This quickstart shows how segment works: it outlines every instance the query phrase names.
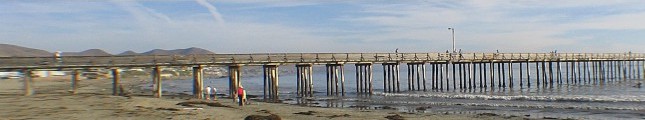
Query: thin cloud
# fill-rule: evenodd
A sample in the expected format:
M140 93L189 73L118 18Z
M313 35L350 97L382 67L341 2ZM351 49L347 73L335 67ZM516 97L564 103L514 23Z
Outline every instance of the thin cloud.
M196 2L202 6L206 7L208 9L212 16L219 25L225 24L224 23L225 21L224 20L221 14L221 13L218 12L216 7L209 3L205 0L196 0Z

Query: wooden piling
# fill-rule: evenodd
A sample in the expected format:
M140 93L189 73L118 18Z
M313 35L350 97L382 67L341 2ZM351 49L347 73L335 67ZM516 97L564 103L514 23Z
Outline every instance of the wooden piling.
M193 67L193 94L196 99L203 99L204 96L203 91L203 85L204 87L203 78L203 70L201 66L195 66L197 67Z
M340 71L340 91L342 96L345 96L345 68L343 64L339 65L338 67Z
M333 79L334 91L335 95L338 96L340 91L339 92L339 87L342 87L339 84L339 82L343 81L339 79L342 77L339 75L338 66L336 66L334 65L332 69L332 70L334 73L334 81Z
M608 64L607 67L607 69L606 67L608 74L607 72L608 77L607 80L609 81L613 81L615 77L615 74L614 67L615 69L614 65L614 61L608 61L607 64Z
M327 80L326 78L327 82L327 91L326 89L327 96L330 96L332 92L333 87L331 86L332 84L331 85L332 81L331 66L327 65L326 66L326 71L327 75L326 73Z
M553 69L553 62L549 61L548 64L549 68L548 66L549 76L549 86L553 87L554 80Z
M155 66L153 70L154 70L155 79L156 83L154 84L156 84L155 95L156 98L161 98L162 96L162 83L161 74L161 70L159 66Z
M452 77L453 85L453 89L456 90L456 73L455 75L456 71L456 66L453 62L452 67Z
M414 90L413 89L413 85L412 87L413 81L412 74L413 72L410 64L407 64L407 77L408 91Z
M576 67L577 71L576 75L579 77L577 77L578 79L578 83L580 84L584 83L585 76L584 71L581 67L585 66L583 65L581 65L581 61L576 61Z
M645 60L640 61L644 64L640 65L643 67L641 68L642 70L641 76L640 74L639 77L640 75L642 79L645 79Z
M527 82L526 80L527 84L527 87L530 88L531 86L530 77L531 79L530 74L531 76L530 67L530 58L528 59L526 61L526 70L527 72L526 71L527 78ZM530 55L528 56L530 57Z
M440 73L439 86L440 88L438 89L443 90L443 85L444 87L443 82L444 75L445 73L446 83L446 88L448 88L448 84L447 86L448 80L448 70L447 70L448 68L447 63L448 65L447 61L445 65L441 64L439 64L441 67L440 71L441 75ZM445 67L445 72L444 69L444 65Z
M363 94L367 93L371 94L372 89L371 86L372 86L371 77L371 63L361 63L359 64L355 64L356 68L357 88L356 86L358 95L359 94Z
M488 84L486 82L487 80L485 79L488 79L487 74L486 70L487 71L489 71L486 66L488 66L486 62L485 64L482 60L482 68L483 66L482 71L484 80L483 81L484 88L488 88Z
M459 83L460 89L462 89L463 91L464 87L464 82L465 84L464 80L464 76L463 71L464 73L464 68L463 64L460 63L459 66Z
M400 92L400 70L399 63L396 63L394 66L395 77L396 83L395 81L396 88L396 92Z
M237 90L241 85L240 79L241 75L240 71L241 67L241 66L236 65L232 65L228 67L229 75L229 92L230 98L233 98L233 100L236 100L238 96ZM271 85L272 83L273 85L272 81L270 82L269 83L270 88L269 86L270 91L273 89ZM271 95L272 94L268 95L271 96ZM269 76L270 78L270 75Z
M607 76L606 65L605 67L606 61L599 61L599 69L601 73L600 78L601 76L600 81L602 83L604 83L606 80Z
M314 66L310 65L305 69L306 71L305 77L306 76L308 76L306 82L307 80L307 84L305 85L308 85L307 90L309 92L308 97L313 97L314 93L314 89L313 76L313 67Z
M469 89L471 88L475 88L476 90L475 77L476 79L475 74L476 73L474 69L475 69L475 67L472 61L471 61L468 67L469 71L470 71L469 74L469 80L470 82Z
M508 76L505 75L507 74L506 67L507 67L504 62L501 62L497 64L500 65L501 71L500 78L503 78L499 81L501 81L501 84L504 89L506 86L506 80Z
M391 91L391 88L387 86L389 86L389 83L390 79L388 74L390 70L388 65L384 64L382 64L383 72L383 92L386 93Z
M591 63L592 77L593 75L592 79L594 84L596 84L598 81L599 76L597 75L599 75L598 72L599 74L598 67L598 62L594 61L589 62Z
M569 84L570 78L570 73L569 75L570 68L569 70L570 66L568 61L567 63L565 60L564 64L565 62L565 72L566 84Z
M513 76L514 78L513 74L514 76L513 67L513 60L510 60L508 64L509 70L508 68L509 78L509 87L512 88L513 88L513 80L514 82L513 78L514 80Z
M436 81L438 77L437 72L438 72L437 68L437 64L433 63L430 63L431 68L430 70L432 71L430 75L431 75L431 88L432 90L436 90L438 88L437 86L438 82Z
M263 92L262 90L264 96L262 97L264 101L265 101L269 100L266 98L270 98L272 97L268 97L273 93L271 93L271 85L270 87L271 82L269 76L271 76L269 72L269 68L265 67L267 66L262 66L262 70L264 74L263 75L264 80L264 84L262 88L264 88ZM301 88L303 88L302 84L300 80L296 80L297 83L296 92L297 90L296 95L301 96L303 89ZM300 79L302 76L302 74L300 74L300 67L296 67L297 69L296 73L299 73L295 75L298 77L296 78ZM267 96L268 94L269 96Z
M518 62L519 66L519 76L520 88L524 87L523 86L523 79L522 81L523 75L523 71L522 62L520 62L522 61Z
M372 95L373 93L373 72L372 74L373 70L371 63L368 67L367 71L368 73L367 72L368 77L369 87L369 94Z
M498 88L501 88L502 86L502 79L504 76L502 72L503 67L501 62L503 61L500 61L500 63L497 63L498 80L498 82L497 80Z
M22 71L23 75L24 91L25 91L24 96L30 96L34 94L34 92L32 88L33 88L32 71L28 69L23 69Z
M539 64L540 62L536 60L535 62L536 76L536 87L539 87L540 85L540 81L541 81L540 77L540 75L541 77Z
M557 68L556 72L557 74L557 78L558 84L562 84L563 83L562 80L561 64L559 57L556 62L556 66Z
M576 62L572 61L570 62L571 64L570 63L571 67L570 65L571 71L571 76L572 80L570 81L574 84L577 84L577 80L578 78L576 72Z
M417 69L415 70L416 76L416 81L417 79L416 84L417 82L416 89L417 91L421 90L421 76L422 72L426 72L424 71L422 71L420 67L423 65L421 64L417 64L415 68Z
M495 87L494 81L495 79L495 73L494 69L495 69L494 61L492 59L490 62L490 85L491 89L494 89Z
M426 84L426 66L425 66L426 64L425 63L420 66L421 68L422 74L421 77L422 75L423 85L423 91L427 91Z
M479 71L480 71L479 74L479 87L480 89L484 88L484 84L486 84L482 82L484 81L483 78L484 78L483 75L484 73L485 75L485 70L482 68L485 66L482 66L482 62L481 61L477 63Z
M115 96L123 94L119 92L119 87L121 86L120 81L120 72L118 68L114 68L112 69L113 83L112 87L113 91L113 95ZM76 91L75 89L74 91Z
M543 85L542 83L543 87L544 87L548 85L547 80L548 79L547 76L546 64L546 60L544 58L541 63L541 67L542 79L543 77L542 81Z
M273 67L272 74L273 79L272 77L274 88L274 95L273 99L274 101L279 100L279 74L278 76L279 72L278 68L279 68L276 64L276 66L271 66Z
M356 92L357 94L361 94L362 91L360 90L362 90L361 86L363 85L361 75L358 74L362 74L362 69L359 64L355 64L355 75L356 81L355 79L356 83L355 81L356 85Z
M313 91L312 74L311 76L312 69L312 65L310 64L298 64L296 65L297 75L297 94L302 97L309 97L313 96Z
M80 74L79 70L72 70L71 73L72 71L71 75L72 73L72 78L71 83L72 81L72 94L77 94L78 90L77 90L79 85L80 79ZM114 92L116 92L116 89L114 89L113 93ZM115 88L117 87L115 86L112 87Z
M589 65L589 61L587 61L589 60L585 61L585 72L587 75L587 83L591 83L591 71L589 67L591 67Z

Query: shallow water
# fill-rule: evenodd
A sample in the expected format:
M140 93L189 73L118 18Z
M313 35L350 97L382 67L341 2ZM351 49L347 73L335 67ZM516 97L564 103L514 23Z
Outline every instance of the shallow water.
M326 76L323 69L314 68L314 83L315 97L305 99L296 97L296 75L280 75L280 99L287 103L323 107L338 107L368 109L381 109L385 106L393 107L402 112L418 112L460 114L494 113L503 115L522 116L528 115L533 118L553 117L562 118L591 119L645 119L645 88L632 87L639 83L643 83L643 79L620 80L616 79L597 80L575 83L571 81L567 85L566 79L571 77L565 76L565 65L562 66L562 84L545 85L544 82L537 86L534 64L530 64L531 74L531 86L526 86L526 69L523 70L524 75L522 79L524 86L519 86L519 65L514 63L514 86L505 88L491 87L484 88L479 86L479 78L474 81L478 88L468 89L459 89L459 79L457 79L457 90L452 89L452 78L449 82L451 90L431 90L431 73L428 68L426 83L427 91L407 91L407 69L405 65L401 65L401 93L383 93L382 70L379 64L374 66L373 84L375 93L370 96L356 94L354 74L354 66L350 64L345 66L345 83L346 97L326 96ZM241 81L249 95L263 95L263 79L261 75L256 77L242 77ZM164 91L192 94L192 80L177 80L163 83ZM213 86L217 88L219 93L228 93L228 78L205 79L205 86ZM281 69L296 69L292 66L281 66ZM634 67L635 75L639 75L636 71L642 72ZM426 110L416 108L429 106ZM478 77L480 73L478 72L474 75Z

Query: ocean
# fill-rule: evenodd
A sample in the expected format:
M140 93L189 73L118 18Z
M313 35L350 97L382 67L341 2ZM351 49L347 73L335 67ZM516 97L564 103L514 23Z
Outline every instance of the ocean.
M491 113L508 116L522 116L532 118L560 118L583 119L645 119L645 84L642 88L635 85L639 83L645 83L644 79L631 79L619 80L615 78L608 78L604 80L589 80L585 82L566 82L567 77L564 70L567 66L563 65L561 84L557 82L552 85L536 84L535 65L531 62L531 87L527 86L526 68L523 70L524 76L520 79L518 65L514 65L513 74L514 87L498 88L497 86L484 88L479 86L479 71L474 75L478 78L475 81L476 88L468 89L459 89L459 79L457 79L457 89L452 89L452 77L450 81L450 90L432 90L430 66L426 66L426 91L408 91L407 82L407 67L401 64L400 83L401 92L395 93L387 93L383 91L383 68L379 65L374 65L373 80L374 95L362 95L356 94L355 68L353 64L345 64L345 96L326 96L326 74L324 68L314 67L314 97L308 98L301 98L296 95L296 74L281 74L279 82L279 94L282 101L290 104L317 107L336 107L340 108L373 110L384 109L395 109L402 112L419 113L454 114L472 114ZM247 94L261 96L255 99L262 99L263 91L263 76L243 76L240 81L247 91ZM192 80L173 80L163 82L163 90L167 92L192 94ZM204 79L204 85L216 87L219 93L228 93L228 78ZM280 66L280 69L296 69L293 65ZM518 86L522 79L524 86ZM634 75L645 75L635 73Z

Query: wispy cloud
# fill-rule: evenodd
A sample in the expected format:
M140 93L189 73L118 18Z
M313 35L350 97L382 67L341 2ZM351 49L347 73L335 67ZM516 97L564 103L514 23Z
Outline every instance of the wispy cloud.
M218 12L216 7L209 3L205 0L196 0L197 3L207 8L217 23L221 25L225 22L221 14L221 13Z

